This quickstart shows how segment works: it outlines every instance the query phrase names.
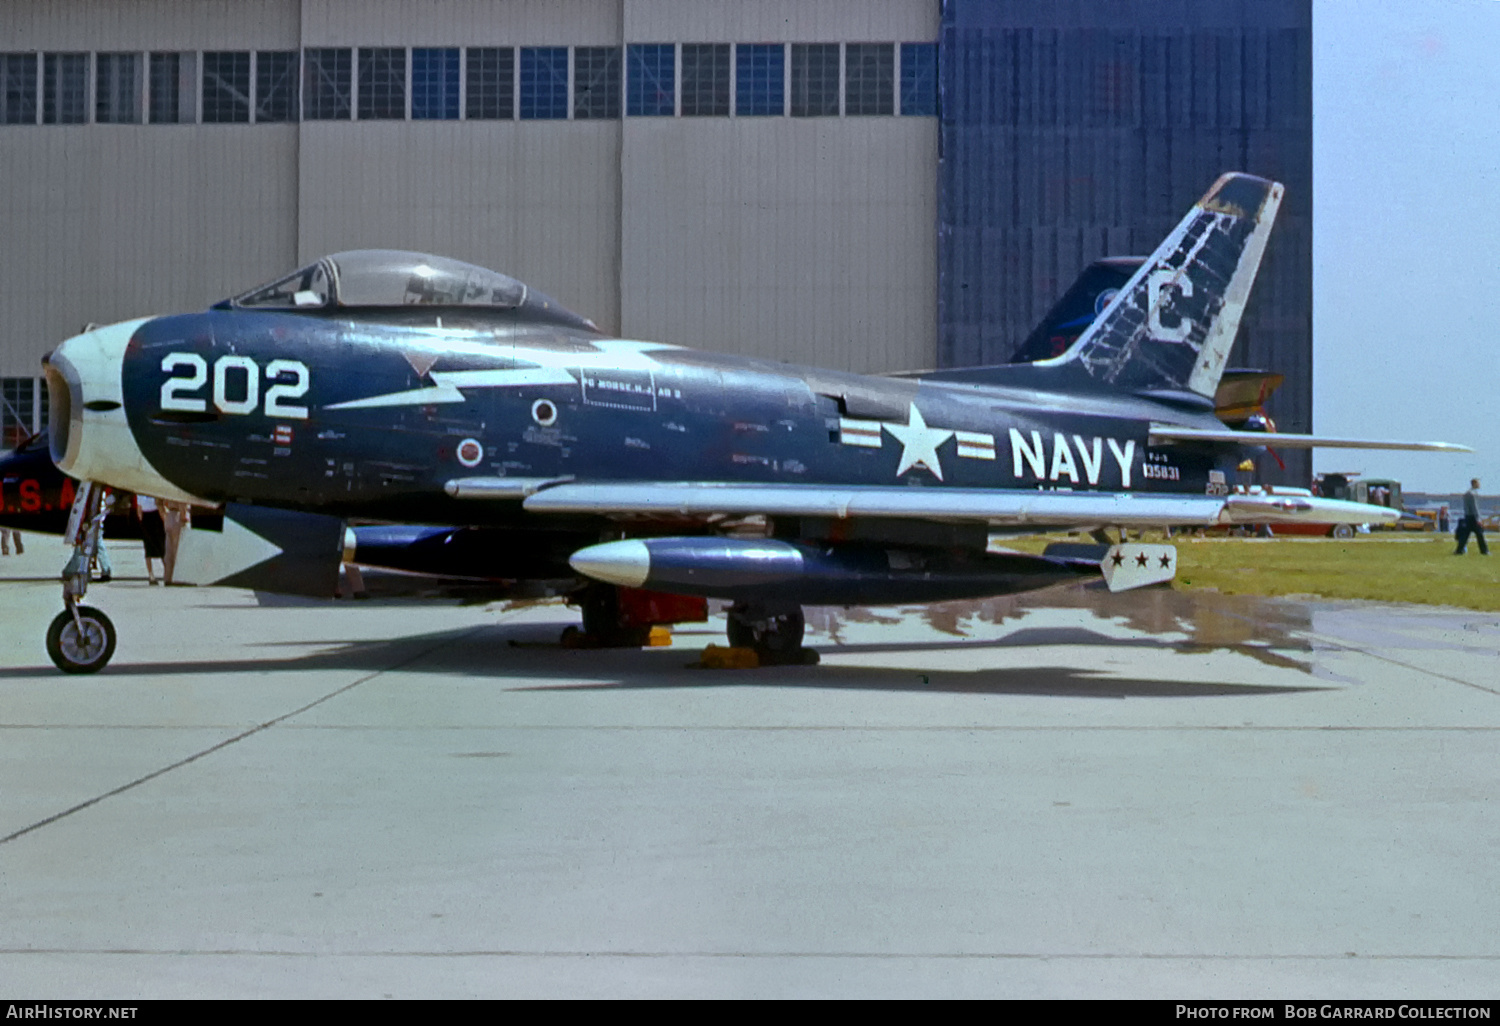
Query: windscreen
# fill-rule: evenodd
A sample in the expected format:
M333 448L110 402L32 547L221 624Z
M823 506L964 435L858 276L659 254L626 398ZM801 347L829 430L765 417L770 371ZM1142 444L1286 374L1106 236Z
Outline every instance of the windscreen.
M321 260L234 299L234 304L241 307L283 309L320 307L328 305L331 294L330 281L326 260Z
M592 322L565 309L554 300L511 277L464 261L415 252L395 250L357 250L335 253L219 305L226 307L291 310L346 309L387 310L420 307L436 310L460 310L483 317L486 312L504 312L511 315L562 324L595 333L600 329Z
M456 260L402 251L367 250L335 254L327 259L335 266L338 304L345 307L439 306L513 309L523 302L527 289L521 282L500 273Z

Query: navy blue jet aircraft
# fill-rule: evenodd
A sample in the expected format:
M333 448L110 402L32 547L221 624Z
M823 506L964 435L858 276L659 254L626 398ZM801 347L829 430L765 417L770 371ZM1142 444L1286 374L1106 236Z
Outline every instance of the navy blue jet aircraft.
M1125 528L1271 522L1380 522L1395 511L1295 493L1237 492L1232 471L1270 436L1227 428L1213 402L1284 188L1244 173L1223 175L1062 354L1022 363L876 378L612 337L516 279L455 260L397 251L340 252L201 313L134 320L82 333L47 355L53 459L80 484L68 535L85 556L100 485L226 509L223 530L211 541L190 531L178 569L199 549L221 583L331 591L353 519L390 524L382 544L431 572L437 560L491 578L589 583L582 597L585 633L606 643L640 641L639 595L730 599L728 638L774 662L800 658L804 605L920 602L1018 592L1101 574L1115 590L1171 579L1174 549L1123 543ZM65 608L49 630L49 653L64 671L91 672L109 661L115 633L104 613L82 604L86 574L65 581ZM1054 545L1042 556L996 550L994 535L1063 527L1092 530L1100 546ZM1444 443L1380 442L1275 434L1276 445L1462 450ZM1107 527L1122 529L1121 543L1105 546Z
M345 532L345 559L368 569L396 570L402 578L383 577L382 593L406 591L460 593L466 597L511 598L558 592L571 594L589 591L571 577L545 585L535 580L491 578L493 537L478 529L438 526L373 525L356 523ZM53 464L46 429L0 458L0 527L59 536L66 532L77 483ZM1087 327L1143 261L1143 257L1106 257L1086 267L1016 350L1008 362L1025 362L1062 353ZM1249 410L1258 409L1282 376L1259 371L1227 370L1216 398L1218 415L1232 425L1244 420ZM653 609L636 591L628 591L621 614L633 621L617 633L621 641L639 635L642 625L677 622L666 614L683 612L676 602ZM279 583L262 567L245 578L248 585L266 590L278 585L323 598L326 575L292 576ZM103 539L140 539L140 522L114 505L116 511L104 520ZM194 528L221 531L222 515L200 508L194 519ZM225 575L222 565L209 575L217 584ZM1242 393L1252 401L1248 408L1235 397ZM608 639L597 632L584 640ZM921 372L905 372L899 376L920 376ZM555 552L551 562L561 565Z

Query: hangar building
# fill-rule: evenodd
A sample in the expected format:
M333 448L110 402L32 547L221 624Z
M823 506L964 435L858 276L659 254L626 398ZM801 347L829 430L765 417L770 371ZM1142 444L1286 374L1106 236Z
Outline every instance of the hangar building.
M429 250L498 269L532 284L615 333L699 347L867 372L999 360L1084 264L1100 255L1148 251L1221 170L1242 169L1287 180L1293 221L1310 209L1310 0L586 0L14 0L0 11L0 449L46 419L37 358L86 323L202 307L331 251L369 247ZM1293 298L1252 320L1250 352L1291 376L1310 372L1310 232L1284 229L1262 272Z

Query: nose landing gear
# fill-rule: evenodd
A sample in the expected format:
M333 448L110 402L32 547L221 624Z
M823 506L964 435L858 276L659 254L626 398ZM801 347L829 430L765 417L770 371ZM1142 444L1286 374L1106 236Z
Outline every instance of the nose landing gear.
M66 538L73 546L73 552L63 572L63 595L65 608L50 624L46 637L46 646L50 659L65 673L82 674L95 672L107 665L115 650L117 636L113 624L103 612L93 607L79 604L87 591L90 565L97 553L102 526L106 513L101 508L104 488L95 482L85 482L77 492L70 516Z
M107 664L114 653L117 637L113 624L103 612L93 607L70 602L70 607L57 615L47 630L46 645L49 656L57 667L66 673L83 674L95 672Z

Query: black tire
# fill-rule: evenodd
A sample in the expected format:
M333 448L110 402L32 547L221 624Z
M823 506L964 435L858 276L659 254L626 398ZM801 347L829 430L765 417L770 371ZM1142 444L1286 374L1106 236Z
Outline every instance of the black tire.
M1353 526L1349 524L1335 524L1330 531L1330 537L1340 540L1346 540L1351 539L1355 536L1355 531Z
M583 632L588 641L588 647L609 648L637 648L645 646L649 642L650 626L625 627L621 623L621 614L618 588L611 585L593 585L582 596Z
M767 663L779 664L799 661L805 629L805 616L800 606L774 613L735 606L731 609L728 616L726 633L731 646L751 648Z
M47 632L46 645L49 656L57 667L65 673L84 674L96 672L108 664L115 650L117 637L113 624L103 612L91 606L78 606L78 620L83 626L84 634L81 638L72 613L66 610L54 618Z
M755 634L750 624L739 618L732 612L728 615L726 627L726 635L730 646L738 648L755 648Z
M592 585L585 590L581 601L583 628L585 634L600 640L611 638L619 631L619 606L618 593L612 585Z

